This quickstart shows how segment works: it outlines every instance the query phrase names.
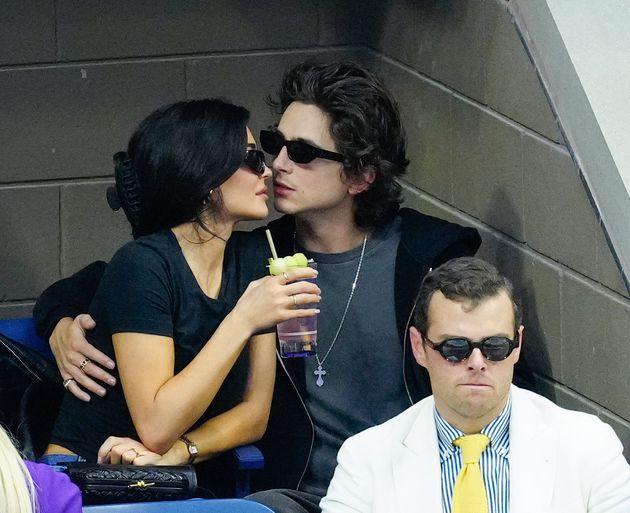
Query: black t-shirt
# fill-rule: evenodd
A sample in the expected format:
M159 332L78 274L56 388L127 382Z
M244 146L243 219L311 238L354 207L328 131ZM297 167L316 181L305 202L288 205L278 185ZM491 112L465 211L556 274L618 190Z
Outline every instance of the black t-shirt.
M244 238L237 233L228 241L225 253L221 289L217 299L210 298L203 293L189 267L174 234L168 229L129 243L118 251L108 266L89 311L96 322L96 329L89 334L89 342L115 360L111 336L120 332L137 332L171 337L174 341L175 358L174 373L180 372L197 354L235 304L249 283L264 274L266 262L259 260L257 251L252 251ZM66 392L53 432L51 442L65 447L90 461L95 460L98 448L109 435L138 437L127 408L119 376L113 371L118 383L102 398L94 395L90 403L83 402ZM248 370L248 347L247 344L212 403L195 426L241 402L246 383Z

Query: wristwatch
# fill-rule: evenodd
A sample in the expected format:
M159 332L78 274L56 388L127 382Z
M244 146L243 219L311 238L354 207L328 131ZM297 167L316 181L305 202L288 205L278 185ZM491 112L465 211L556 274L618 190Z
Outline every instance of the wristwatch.
M184 435L181 435L179 438L182 442L186 444L189 456L188 464L193 464L199 452L197 445Z

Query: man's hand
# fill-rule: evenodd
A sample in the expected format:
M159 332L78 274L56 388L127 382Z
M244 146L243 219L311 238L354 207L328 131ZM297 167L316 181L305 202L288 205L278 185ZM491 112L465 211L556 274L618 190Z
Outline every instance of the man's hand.
M49 342L66 389L82 401L90 401L89 391L103 397L106 392L105 388L95 380L110 385L115 385L115 378L101 367L113 369L115 365L111 359L92 345L86 339L86 331L94 328L96 324L90 315L82 314L73 319L68 317L60 320L55 327L51 335Z

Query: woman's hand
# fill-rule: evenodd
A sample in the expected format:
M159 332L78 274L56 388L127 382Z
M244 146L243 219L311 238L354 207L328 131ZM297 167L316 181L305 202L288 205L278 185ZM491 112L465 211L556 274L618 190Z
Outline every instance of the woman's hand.
M313 283L299 280L311 279L317 276L317 271L308 268L294 268L277 276L267 276L251 282L239 300L234 308L233 313L251 329L251 334L290 318L313 316L320 312L317 308L296 309L295 306L315 303L319 303L321 299L319 287Z
M89 314L80 314L75 319L67 318L62 318L56 325L51 335L49 342L66 389L82 401L90 402L90 396L84 389L103 397L106 392L105 388L94 379L113 386L116 382L113 376L104 370L101 366L112 370L115 365L111 359L88 342L85 333L95 327L95 322Z
M97 460L98 463L144 465L165 465L170 463L165 461L163 456L149 450L141 443L131 438L110 436L106 440L99 449Z

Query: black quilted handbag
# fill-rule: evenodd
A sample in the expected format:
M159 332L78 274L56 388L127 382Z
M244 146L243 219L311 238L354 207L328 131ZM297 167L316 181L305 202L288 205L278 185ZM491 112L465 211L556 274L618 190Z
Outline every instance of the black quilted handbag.
M145 466L100 464L79 462L64 463L69 478L81 489L84 504L101 504L125 502L159 501L187 499L193 497L197 488L197 478L193 465L171 466Z

